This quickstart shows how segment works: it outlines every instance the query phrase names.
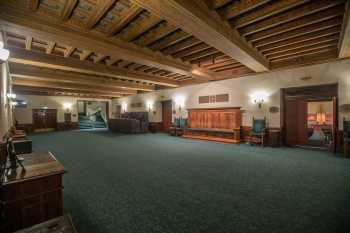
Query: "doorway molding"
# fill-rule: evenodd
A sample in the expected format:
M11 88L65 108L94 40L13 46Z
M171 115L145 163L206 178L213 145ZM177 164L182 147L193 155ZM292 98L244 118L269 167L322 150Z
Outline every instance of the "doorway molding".
M338 117L339 113L338 98L338 83L334 83L330 84L297 87L283 88L281 90L281 116L280 114L281 133L282 141L283 145L287 145L286 141L287 137L287 132L286 127L287 123L286 106L286 100L295 98L306 101L325 101L329 100L334 102L334 120L333 124L334 129L333 136L334 140L333 141L333 151L336 151L337 142L338 138L337 138L339 127L339 121Z

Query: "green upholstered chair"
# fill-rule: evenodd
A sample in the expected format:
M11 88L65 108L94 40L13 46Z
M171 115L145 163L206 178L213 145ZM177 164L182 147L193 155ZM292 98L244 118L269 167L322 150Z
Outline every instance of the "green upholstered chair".
M181 136L183 133L184 128L188 127L187 126L187 119L183 118L175 118L173 124L172 122L172 126L170 128L170 134L174 136Z
M348 149L350 141L350 120L346 121L344 117L343 122L343 135L344 149L344 153L347 158L348 155Z
M266 118L262 119L255 119L253 116L252 129L250 133L250 144L259 144L264 147L264 143L266 134Z

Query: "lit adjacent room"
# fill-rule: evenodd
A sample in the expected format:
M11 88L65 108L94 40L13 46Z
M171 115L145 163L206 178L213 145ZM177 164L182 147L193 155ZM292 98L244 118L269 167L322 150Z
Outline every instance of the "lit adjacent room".
M69 0L0 0L0 233L7 233L74 233L263 233L350 233L350 1L345 0Z

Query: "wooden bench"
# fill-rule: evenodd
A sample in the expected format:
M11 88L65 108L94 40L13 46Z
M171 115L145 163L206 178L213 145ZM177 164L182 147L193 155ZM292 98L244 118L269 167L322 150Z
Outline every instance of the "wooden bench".
M203 140L207 140L220 142L225 143L240 143L240 128L230 129L205 128L185 128L184 131L183 137L186 138L190 138Z

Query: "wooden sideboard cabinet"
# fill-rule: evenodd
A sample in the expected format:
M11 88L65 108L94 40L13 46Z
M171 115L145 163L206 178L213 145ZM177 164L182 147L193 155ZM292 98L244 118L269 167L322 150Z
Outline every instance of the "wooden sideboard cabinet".
M3 233L13 232L60 216L63 214L63 203L62 192L63 188L62 183L62 176L65 171L63 165L56 159L52 153L48 152L34 153L22 155L24 159L23 164L26 170L24 171L19 167L16 172L16 174L10 177L6 176L1 192L1 201L4 210L3 212L4 216L0 224L0 232Z

